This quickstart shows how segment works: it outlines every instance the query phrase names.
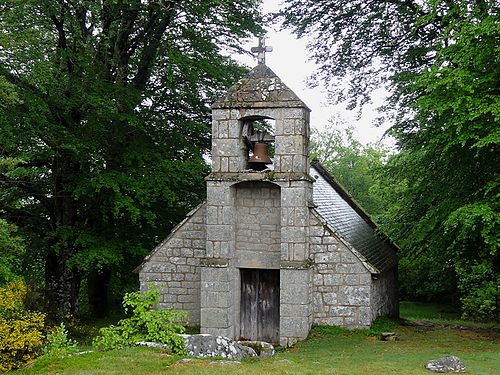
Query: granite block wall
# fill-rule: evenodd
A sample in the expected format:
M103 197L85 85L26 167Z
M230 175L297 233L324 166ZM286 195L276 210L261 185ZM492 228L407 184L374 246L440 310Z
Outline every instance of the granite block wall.
M200 324L200 260L205 257L206 247L206 207L204 203L188 215L184 221L180 223L162 243L155 248L148 258L146 258L139 273L140 287L141 291L147 290L150 284L160 288L161 294L159 308L173 308L188 311L190 324Z
M235 191L236 219L235 258L234 263L236 267L245 268L279 268L281 235L280 230L280 217L281 209L280 186L267 182L254 181L240 183L234 186Z
M314 210L311 210L310 245L311 258L314 264L313 269L313 320L315 324L334 325L348 327L366 327L371 324L372 318L371 285L372 280L371 274L357 257L339 239L325 224Z

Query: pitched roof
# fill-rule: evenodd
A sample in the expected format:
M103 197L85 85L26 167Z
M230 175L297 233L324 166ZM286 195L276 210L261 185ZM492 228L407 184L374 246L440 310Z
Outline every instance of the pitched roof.
M226 94L215 101L211 108L238 108L271 107L297 107L308 108L298 96L282 82L280 78L265 64L259 64L228 90Z
M397 263L397 246L390 242L388 238L378 232L376 223L369 216L355 201L350 195L330 174L318 161L314 159L311 163L310 173L316 180L313 185L313 199L316 206L316 210L333 230L369 263L378 273L389 269Z

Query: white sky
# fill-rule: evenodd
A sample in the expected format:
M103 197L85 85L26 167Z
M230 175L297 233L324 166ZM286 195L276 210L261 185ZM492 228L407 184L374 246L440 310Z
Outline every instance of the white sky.
M375 127L373 123L377 115L375 109L383 103L383 93L376 97L372 97L374 104L365 106L359 119L357 109L350 111L345 109L345 105L332 105L327 103L327 96L323 88L319 87L311 89L307 87L305 81L314 72L316 64L308 60L306 48L306 40L297 40L288 30L282 31L276 31L277 27L267 27L266 45L273 47L273 52L266 53L266 64L280 77L282 81L304 101L312 111L311 116L311 127L320 130L325 126L330 118L337 115L349 124L353 124L356 130L355 137L363 143L375 143L381 139L386 127ZM280 1L276 0L263 0L263 12L278 11ZM257 59L250 56L233 56L239 61L251 67L257 65ZM247 50L257 45L257 40L253 40L243 46ZM392 144L387 138L383 143Z

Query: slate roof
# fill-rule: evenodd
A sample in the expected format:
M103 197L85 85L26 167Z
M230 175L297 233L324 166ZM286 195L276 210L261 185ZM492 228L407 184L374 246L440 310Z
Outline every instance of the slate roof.
M374 267L376 272L383 272L394 266L398 260L396 253L398 249L388 238L377 232L377 225L370 217L354 200L349 194L328 172L318 161L314 160L311 164L310 175L316 180L313 185L313 200L316 206L316 210L336 233L368 262L370 266Z
M230 87L226 94L218 99L213 103L212 108L236 108L259 107L297 107L308 108L304 102L289 88L280 79L269 67L264 64L259 64L254 68L234 85Z

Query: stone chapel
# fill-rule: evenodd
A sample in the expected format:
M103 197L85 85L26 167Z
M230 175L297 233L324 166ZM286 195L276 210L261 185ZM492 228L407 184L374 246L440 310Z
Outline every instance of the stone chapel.
M309 160L310 109L267 67L261 53L258 65L212 105L212 171L206 178L207 200L194 209L151 253L138 268L141 291L153 284L161 289L161 307L188 311L190 323L200 325L201 332L225 336L234 339L262 340L287 346L307 337L312 324L335 325L347 327L368 327L377 316L398 316L396 246L377 232L377 226L354 200L316 160ZM267 145L271 154L270 160L259 160L258 143Z

